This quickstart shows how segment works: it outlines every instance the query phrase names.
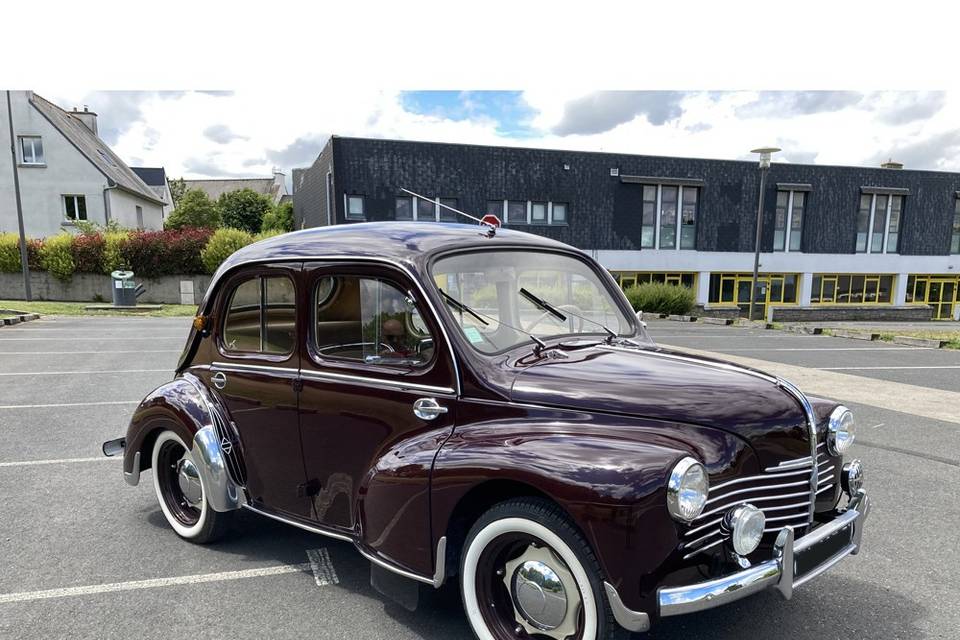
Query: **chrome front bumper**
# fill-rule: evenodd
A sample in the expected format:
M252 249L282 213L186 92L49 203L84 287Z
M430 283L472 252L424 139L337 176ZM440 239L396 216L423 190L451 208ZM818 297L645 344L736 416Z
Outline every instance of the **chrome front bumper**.
M771 559L728 576L687 586L660 588L657 593L660 617L676 616L708 609L739 600L770 587L776 588L787 600L792 597L793 589L820 575L850 555L855 555L860 551L863 527L870 510L870 501L865 491L861 489L850 499L843 512L834 519L795 541L792 527L786 527L779 532ZM638 632L649 630L650 618L646 612L628 610L614 587L608 583L603 583L615 618L620 625L631 631ZM796 576L797 568L796 560L849 526L849 543L800 576Z

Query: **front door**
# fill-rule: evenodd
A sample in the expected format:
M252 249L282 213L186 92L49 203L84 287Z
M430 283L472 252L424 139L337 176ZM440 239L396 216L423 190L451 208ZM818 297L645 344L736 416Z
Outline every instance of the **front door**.
M214 328L218 354L207 375L208 386L220 397L240 438L247 470L247 489L253 503L257 506L303 518L309 518L311 508L303 487L305 480L299 429L297 389L300 361L297 292L300 263L293 265L264 266L241 271L226 283L216 307L221 310Z
M429 479L434 453L453 430L456 380L450 350L420 292L404 274L389 267L369 265L306 264L303 279L309 288L310 322L302 364L303 389L300 400L300 421L307 478L312 488L313 517L324 526L360 537L372 549L411 568L429 572L432 545L429 524Z

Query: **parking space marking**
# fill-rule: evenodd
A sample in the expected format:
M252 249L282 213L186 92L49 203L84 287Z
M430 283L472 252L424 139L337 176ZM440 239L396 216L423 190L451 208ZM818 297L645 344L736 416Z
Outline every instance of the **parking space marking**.
M142 400L130 400L128 401L102 401L88 402L66 403L33 404L13 405L0 405L0 410L5 409L19 409L42 408L74 407L87 406L122 405L138 405Z
M809 347L785 348L724 348L723 352L763 352L767 351L782 352L833 351L905 351L922 350L929 351L934 349L927 347L896 347L892 346L890 347Z
M71 355L75 354L94 355L104 354L155 353L181 353L183 349L167 349L163 350L107 350L85 351L0 351L0 355Z
M96 457L35 460L4 462L0 462L0 468L5 467L16 467L42 465L93 462L108 461L117 461L119 457L112 458L105 456L100 456Z
M0 604L101 594L106 593L175 586L188 585L298 573L306 573L311 571L311 562L298 564L274 566L252 569L142 580L24 592L0 594Z
M38 337L10 338L0 337L0 342L31 341L58 341L81 342L103 342L107 341L112 342L144 341L167 340L184 340L184 335L177 335L175 336L128 337L110 337L90 338L68 337L61 338L45 337Z
M864 366L842 367L816 367L817 370L825 371L870 370L914 370L943 369L960 369L960 365L929 365L927 366Z
M339 584L339 579L326 548L312 549L306 551L314 577L317 586L321 587L333 584Z
M119 370L94 370L72 371L49 371L27 372L0 372L0 376L25 376L48 375L82 375L105 374L147 373L173 372L168 368L163 369L141 369Z

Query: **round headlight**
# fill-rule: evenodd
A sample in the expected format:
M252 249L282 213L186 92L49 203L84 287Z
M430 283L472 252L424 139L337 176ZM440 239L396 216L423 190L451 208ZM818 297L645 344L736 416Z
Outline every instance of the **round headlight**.
M850 447L855 439L854 428L854 421L853 416L849 409L843 406L839 406L830 414L827 439L827 447L831 456L839 456L844 454Z
M709 483L706 470L701 463L690 457L685 457L678 462L671 473L667 488L667 498L668 510L673 517L684 522L692 521L700 515L706 503L709 489Z
M725 528L731 533L731 542L735 552L741 556L745 556L753 552L759 545L763 535L766 520L763 512L751 504L744 504L736 507L727 512L724 521Z

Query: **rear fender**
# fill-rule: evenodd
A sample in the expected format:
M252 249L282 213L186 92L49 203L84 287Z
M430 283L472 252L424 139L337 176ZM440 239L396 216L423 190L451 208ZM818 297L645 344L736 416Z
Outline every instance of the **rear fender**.
M210 506L216 511L230 511L241 507L245 501L244 493L238 478L243 474L239 445L226 428L225 414L218 408L215 400L199 379L189 373L159 387L147 395L135 411L127 430L124 453L124 476L128 484L137 485L142 471L150 467L153 444L162 431L171 430L190 446L190 454L202 477ZM233 451L237 452L232 461L235 469L231 470L231 461L227 458Z

